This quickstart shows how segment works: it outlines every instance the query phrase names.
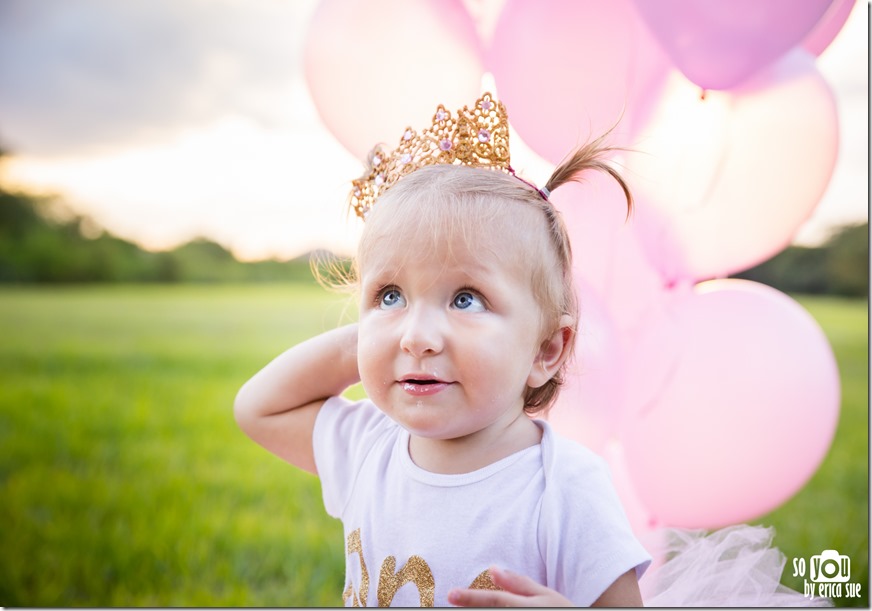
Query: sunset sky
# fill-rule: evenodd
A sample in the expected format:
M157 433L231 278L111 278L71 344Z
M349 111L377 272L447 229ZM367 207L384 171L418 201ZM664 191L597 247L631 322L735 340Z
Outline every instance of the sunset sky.
M153 249L169 248L199 235L215 239L242 258L291 257L319 247L351 252L361 225L344 213L349 180L360 173L361 165L322 125L303 79L302 56L305 32L318 0L201 1L197 0L4 0L0 6L0 146L12 155L0 165L2 182L40 193L59 193L77 213L89 215L111 232ZM840 156L830 185L814 216L797 235L799 243L815 243L834 225L868 220L868 4L859 1L841 34L816 62L837 97L841 129ZM544 165L515 138L513 154L519 167L540 168Z

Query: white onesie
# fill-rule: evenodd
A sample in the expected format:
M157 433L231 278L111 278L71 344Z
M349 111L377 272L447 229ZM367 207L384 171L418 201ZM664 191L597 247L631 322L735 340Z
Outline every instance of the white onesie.
M534 420L543 430L542 442L474 472L456 475L435 474L415 466L408 453L409 434L367 400L353 403L341 397L332 397L320 410L313 433L314 455L327 512L343 521L346 543L346 586L343 595L345 605L448 606L447 592L454 587L493 587L487 568L493 564L527 576L561 593L578 606L589 606L622 574L634 567L639 578L650 563L650 556L634 537L602 459L584 447L556 436L546 422Z

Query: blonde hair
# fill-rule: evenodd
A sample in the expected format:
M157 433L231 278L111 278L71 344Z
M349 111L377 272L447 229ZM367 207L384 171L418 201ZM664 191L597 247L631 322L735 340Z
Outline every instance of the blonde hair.
M578 322L578 303L572 275L572 256L569 234L559 211L531 185L507 173L488 169L449 165L435 165L422 168L404 177L381 197L368 215L356 258L349 268L334 268L326 275L316 268L316 275L322 283L332 287L356 288L373 248L385 237L406 236L411 249L431 249L440 243L453 243L453 238L460 237L465 245L479 244L481 235L490 235L494 229L509 231L527 221L523 232L515 230L512 235L518 261L528 267L532 291L541 309L540 336L542 343L560 329L561 318L566 314L572 322L569 354L559 371L545 384L537 388L527 387L524 396L524 409L529 414L545 411L553 404L564 381L566 368L572 356ZM632 197L627 185L618 172L606 162L606 157L615 148L603 145L606 134L575 151L554 170L544 187L549 193L570 181L581 181L585 172L593 170L606 172L616 180L626 195L629 216L632 206ZM517 212L508 208L513 205L521 206ZM527 226L530 222L538 228Z

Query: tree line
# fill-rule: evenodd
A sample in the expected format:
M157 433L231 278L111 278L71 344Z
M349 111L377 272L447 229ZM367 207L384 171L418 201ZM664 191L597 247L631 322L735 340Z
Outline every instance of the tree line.
M769 285L787 293L820 294L830 294L857 297L869 295L869 228L868 223L847 225L836 229L820 247L790 246L773 257L755 267L734 275L734 277L749 279Z
M5 190L0 186L0 283L61 283L152 282L167 283L190 282L307 281L313 281L307 258L283 262L274 260L249 263L239 261L222 245L204 238L195 239L171 251L150 252L133 243L112 235L101 228L90 218L74 215L59 200Z
M167 252L149 252L133 243L109 234L88 218L72 214L59 200L6 190L0 187L0 283L185 282L313 281L307 255L291 261L239 262L227 248L202 237ZM869 244L868 223L841 227L821 246L813 248L792 246L759 265L734 276L764 283L789 293L832 294L851 296L867 296L869 292Z

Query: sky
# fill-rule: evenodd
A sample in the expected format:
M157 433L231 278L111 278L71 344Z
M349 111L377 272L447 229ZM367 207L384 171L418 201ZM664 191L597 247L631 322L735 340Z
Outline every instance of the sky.
M0 164L0 181L36 193L57 193L78 214L88 215L111 232L151 249L168 249L201 235L222 243L242 259L289 258L320 248L352 253L362 226L344 210L350 180L361 173L361 163L341 146L322 123L308 92L302 69L305 32L319 0L1 0L0 5L0 147L12 154ZM868 220L868 4L859 1L838 37L816 62L836 96L841 130L839 157L830 185L811 219L799 231L794 242L813 245L825 238L832 226ZM520 168L543 163L514 138L513 157Z

